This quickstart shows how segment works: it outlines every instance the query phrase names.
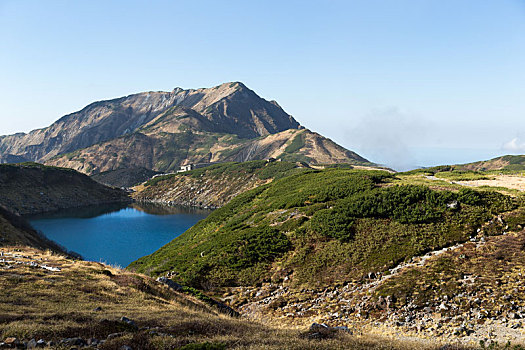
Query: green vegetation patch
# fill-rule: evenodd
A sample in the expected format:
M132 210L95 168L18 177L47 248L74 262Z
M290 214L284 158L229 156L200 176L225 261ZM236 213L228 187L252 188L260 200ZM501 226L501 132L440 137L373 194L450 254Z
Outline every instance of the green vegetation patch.
M155 186L162 182L183 176L189 176L194 178L198 178L205 176L211 178L215 178L226 174L230 176L244 175L248 176L253 175L262 180L273 179L278 179L295 174L308 170L308 166L300 166L294 163L288 162L281 162L275 161L269 162L265 160L258 160L256 161L220 163L201 168L196 169L178 174L171 174L159 176L146 182L145 186Z
M458 191L436 191L424 186L408 185L394 185L394 175L384 171L347 170L341 169L315 170L310 169L272 182L240 195L152 255L143 257L129 266L134 269L154 275L161 275L173 270L183 284L206 289L223 286L249 285L281 278L293 274L293 283L325 286L340 282L359 280L370 271L385 271L403 261L432 250L468 240L482 224L497 214L517 208L517 200L496 192L465 189Z
M295 136L290 144L285 148L285 152L288 153L294 153L296 152L305 146L304 133L300 133Z
M436 177L446 179L452 181L464 181L485 180L491 180L495 177L490 176L483 172L473 171L469 171L455 170L453 171L449 171L437 172L435 175Z

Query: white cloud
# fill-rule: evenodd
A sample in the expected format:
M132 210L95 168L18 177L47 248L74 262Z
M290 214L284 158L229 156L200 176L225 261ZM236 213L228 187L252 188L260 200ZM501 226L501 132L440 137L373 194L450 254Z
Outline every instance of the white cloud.
M348 144L356 145L353 147L364 153L362 155L370 157L371 161L382 163L397 170L405 170L417 167L416 161L411 151L412 147L427 139L428 135L428 131L432 129L432 125L418 116L402 111L396 107L392 107L374 111L363 117L346 135Z
M506 151L515 152L525 152L525 142L524 142L518 137L516 137L502 145L502 149Z

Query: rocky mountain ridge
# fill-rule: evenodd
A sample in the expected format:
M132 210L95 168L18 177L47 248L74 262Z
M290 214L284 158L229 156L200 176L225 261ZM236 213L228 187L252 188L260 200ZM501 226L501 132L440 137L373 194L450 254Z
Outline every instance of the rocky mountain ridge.
M237 135L242 138L251 138L262 136L292 128L296 128L300 125L289 115L284 112L275 102L269 102L259 97L242 83L235 82L220 85L213 88L193 89L185 90L177 88L170 92L147 92L135 94L111 100L95 102L77 112L64 116L47 128L37 129L27 134L21 133L0 137L1 160L18 159L43 162L59 154L67 153L115 138L133 133L173 107L186 112L217 132Z
M0 137L0 162L18 162L26 160L44 162L49 165L68 167L89 174L120 169L139 167L162 172L177 170L182 164L239 161L273 158L314 163L347 163L371 165L367 160L318 134L305 129L274 101L267 101L241 83L235 82L220 85L213 88L191 90L175 89L171 92L150 92L136 94L116 99L92 103L80 111L64 116L49 127L33 131L27 134L17 134Z

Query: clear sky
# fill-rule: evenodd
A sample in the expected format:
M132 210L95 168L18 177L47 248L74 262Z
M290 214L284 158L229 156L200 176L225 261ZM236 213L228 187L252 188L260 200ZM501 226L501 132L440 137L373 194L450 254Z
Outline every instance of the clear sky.
M63 115L80 109L91 102L151 90L171 90L175 87L192 88L209 87L228 81L241 81L264 98L274 99L301 123L372 160L398 168L479 160L502 154L525 153L525 0L481 0L245 1L96 1L49 1L0 0L0 135L47 126Z

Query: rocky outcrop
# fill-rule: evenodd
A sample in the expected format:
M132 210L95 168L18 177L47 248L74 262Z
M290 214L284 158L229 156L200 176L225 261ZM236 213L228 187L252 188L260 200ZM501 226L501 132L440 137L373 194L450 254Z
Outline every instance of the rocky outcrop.
M206 176L197 178L190 176L181 175L168 177L167 179L150 186L140 186L136 188L136 192L132 193L132 197L138 201L160 203L171 205L178 205L198 207L215 209L224 205L237 195L251 189L270 181L271 180L262 180L253 174L231 174L223 173L216 176Z

